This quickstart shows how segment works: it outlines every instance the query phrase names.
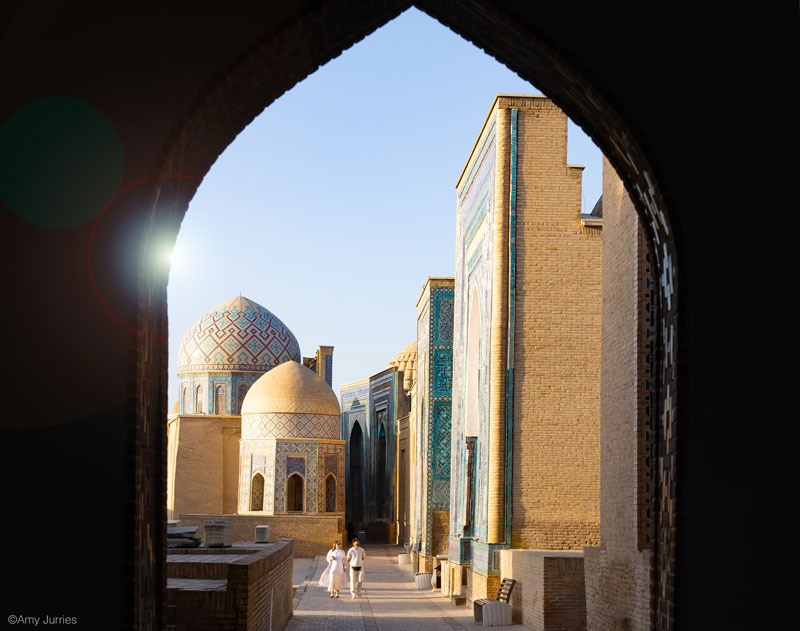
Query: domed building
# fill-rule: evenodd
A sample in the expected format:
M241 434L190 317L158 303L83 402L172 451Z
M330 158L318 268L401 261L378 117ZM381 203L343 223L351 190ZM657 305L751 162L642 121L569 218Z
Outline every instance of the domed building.
M302 514L344 512L344 463L345 441L341 440L341 410L337 396L324 379L308 368L295 361L287 361L260 377L250 389L242 405L242 427L240 448L239 513L258 513L266 515L289 513Z
M299 345L293 333L279 318L258 303L239 295L219 305L199 318L186 333L180 345L178 356L178 373L180 394L179 409L180 414L239 414L244 397L250 387L261 375L283 362L291 360L299 362L301 358Z
M240 295L222 303L201 316L189 329L180 344L178 362L179 396L167 420L168 461L167 466L167 499L168 519L185 525L202 524L205 519L234 519L241 505L252 518L276 513L311 514L343 506L343 447L340 440L340 410L338 400L331 388L333 346L319 346L315 357L302 357L296 336L274 313L250 299ZM288 471L291 498L302 498L302 510L295 510L298 502L286 504L287 482L282 476ZM252 539L252 525L245 520L234 536ZM335 519L332 528L311 528L325 532L326 545L340 529ZM262 485L263 502L259 504L252 480ZM290 536L297 529L287 525L283 536ZM333 489L332 500L326 499L326 489ZM243 428L242 410L247 412Z

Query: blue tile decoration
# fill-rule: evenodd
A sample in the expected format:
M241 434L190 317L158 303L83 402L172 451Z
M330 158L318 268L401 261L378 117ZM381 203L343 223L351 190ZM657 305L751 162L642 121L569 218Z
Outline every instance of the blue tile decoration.
M202 388L202 413L217 413L215 395L218 386L224 386L224 402L220 414L237 415L241 413L241 405L247 392L261 373L241 373L234 371L224 372L208 371L210 372L191 372L179 374L179 386L181 394L179 405L180 414L193 414L197 412L194 403L194 395L198 386Z
M298 442L280 442L276 444L275 480L274 485L275 513L286 512L286 498L285 491L287 478L294 472L289 471L290 462L294 462L298 458L302 458L306 464L305 487L306 498L305 511L311 513L317 512L317 496L318 490L317 469L317 451L318 445L314 443Z
M227 371L254 371L265 372L287 360L302 361L299 345L293 333L278 317L259 304L245 297L238 296L219 305L204 315L191 327L182 340L178 355L178 372L222 370Z
M436 447L433 454L433 479L450 481L450 467L451 455L450 451L451 439L451 405L449 401L434 401L433 428L433 443ZM442 491L446 491L446 494L434 494L435 504L445 507L449 506L449 487L442 487Z
M453 341L452 428L453 446L451 472L453 480L467 480L467 437L465 432L467 343L473 297L477 297L479 316L479 340L490 340L493 251L494 233L493 227L496 149L496 119L493 118L488 124L476 152L476 158L470 166L457 191L456 253L456 280L453 323ZM449 558L456 563L468 563L475 553L471 545L464 545L464 538L459 536L468 522L471 527L471 535L477 539L485 539L487 526L488 436L489 344L481 343L478 349L477 417L478 423L477 435L472 439L474 475L471 495L472 521L466 514L468 503L466 482L451 487L450 531L454 534L449 543Z
M303 457L295 457L287 456L286 463L287 473L287 477L294 473L298 473L305 477L306 473L306 459Z
M434 321L436 324L436 331L435 342L451 345L453 338L454 312L454 299L452 295L440 295L434 303Z
M434 351L433 384L433 389L434 397L451 397L452 389L452 350L448 348L446 349L438 349Z
M518 109L511 110L510 182L509 219L509 284L508 325L506 391L506 401L514 402L514 342L516 298L516 232L517 210L516 204L517 194L518 127ZM506 405L506 431L505 476L507 482L505 486L505 514L504 518L505 528L505 541L511 541L512 505L512 486L510 482L513 478L513 448L514 404Z
M418 316L417 339L418 350L417 369L418 390L425 393L417 408L422 458L417 459L425 473L417 477L417 488L421 489L415 509L420 518L420 536L421 551L427 555L433 554L433 511L450 509L452 386L453 379L452 362L454 308L454 284L450 282L445 284L431 283L428 287L427 304L422 307Z
M264 438L288 438L331 439L340 440L340 420L338 416L316 414L284 413L271 413L265 414L252 413L243 415L241 435L243 439Z

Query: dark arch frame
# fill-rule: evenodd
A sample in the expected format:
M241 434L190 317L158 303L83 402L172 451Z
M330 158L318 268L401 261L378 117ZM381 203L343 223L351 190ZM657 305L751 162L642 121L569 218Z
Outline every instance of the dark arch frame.
M413 5L419 8L537 86L592 138L620 176L640 216L655 258L659 339L655 354L658 365L657 404L659 464L653 503L660 507L653 567L653 603L656 629L671 629L674 604L674 576L676 561L676 470L677 441L664 439L676 435L677 421L678 275L676 249L657 175L623 117L574 66L537 33L527 30L512 16L481 0L452 1L424 0L416 2L379 0L366 5L356 0L341 0L307 8L300 20L268 34L216 78L161 156L158 172L187 174L191 177L165 179L154 202L148 241L154 241L159 230L168 227L175 233L202 176L242 129L272 102L319 67ZM140 329L146 333L139 343L138 399L137 429L160 428L167 411L165 374L166 342L159 336L166 328L166 278L146 270L140 280ZM143 489L164 486L156 467L137 471ZM141 570L136 576L138 592L146 592L149 585L158 584L159 569ZM151 441L164 452L165 435L138 437L136 450L146 452ZM152 514L143 516L136 529L140 533L147 529L147 521L164 517L157 508ZM342 14L348 14L346 25L335 30L327 27ZM147 388L148 383L160 383L159 388ZM268 72L278 66L281 73Z

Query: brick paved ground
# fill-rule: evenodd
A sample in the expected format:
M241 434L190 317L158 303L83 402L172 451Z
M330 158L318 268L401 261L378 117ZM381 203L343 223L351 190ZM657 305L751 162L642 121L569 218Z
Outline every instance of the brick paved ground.
M416 588L412 566L398 563L398 555L404 549L400 546L365 542L363 546L367 553L363 590L361 598L351 599L349 591L342 591L340 598L330 598L326 589L319 586L317 582L326 564L323 556L294 560L294 583L298 588L293 603L294 612L283 631L385 631L474 630L483 625L474 621L472 605L468 600L466 606L455 606L437 590ZM527 629L523 624L502 627L510 631L519 631Z

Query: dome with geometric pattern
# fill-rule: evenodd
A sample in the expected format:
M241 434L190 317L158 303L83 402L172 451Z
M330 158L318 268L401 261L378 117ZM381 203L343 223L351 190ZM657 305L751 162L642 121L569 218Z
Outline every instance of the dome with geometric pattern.
M288 360L301 361L300 347L294 335L279 318L258 303L240 295L219 305L205 314L188 330L181 343L178 354L178 373L218 371L250 371L265 372Z

